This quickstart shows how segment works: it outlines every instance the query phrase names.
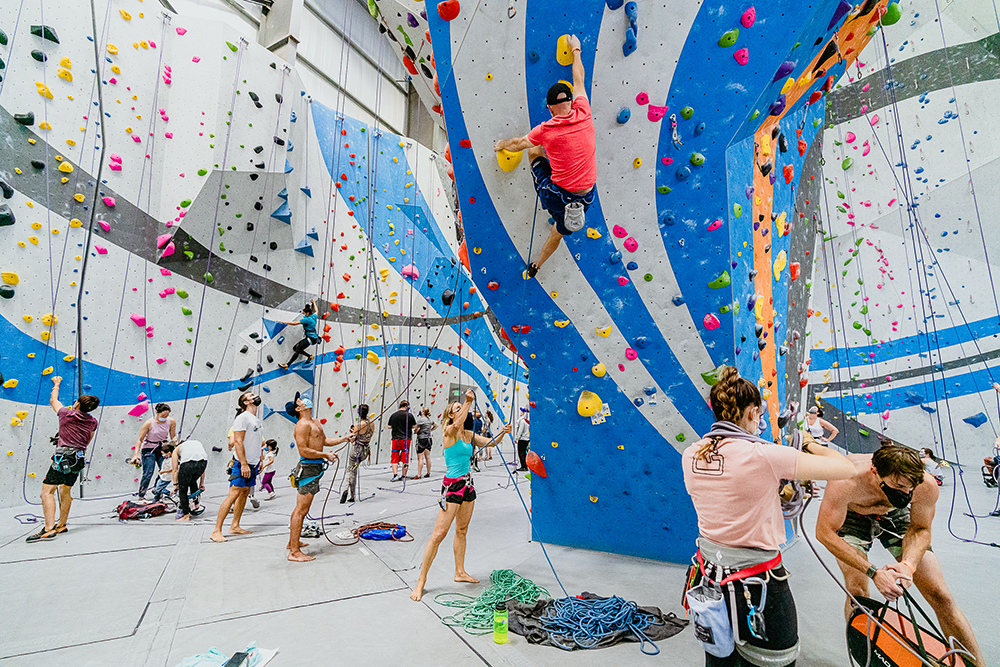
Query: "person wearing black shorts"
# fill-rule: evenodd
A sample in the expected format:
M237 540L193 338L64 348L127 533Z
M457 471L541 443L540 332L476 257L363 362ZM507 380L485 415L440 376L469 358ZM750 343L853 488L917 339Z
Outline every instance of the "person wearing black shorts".
M29 543L52 539L68 530L67 523L72 503L71 489L85 466L85 453L96 432L99 423L90 413L99 406L100 402L96 396L82 394L69 409L60 403L58 397L61 378L57 376L52 378L53 386L50 397L50 405L58 416L59 428L55 441L56 449L50 466L43 481L41 496L44 518L44 527L38 532L25 539ZM55 523L56 497L57 489L59 493L60 521Z
M438 426L430 417L430 412L429 408L424 407L420 412L416 418L417 443L416 447L417 467L417 474L410 479L418 479L422 477L430 477L431 464L430 461L430 451L433 443L432 434L433 430ZM424 464L426 464L426 472L421 476L421 471Z

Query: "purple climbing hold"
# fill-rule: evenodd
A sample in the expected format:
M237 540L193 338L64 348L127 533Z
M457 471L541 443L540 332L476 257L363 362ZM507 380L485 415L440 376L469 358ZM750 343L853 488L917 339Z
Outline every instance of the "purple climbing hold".
M845 0L841 0L828 26L828 30L832 29L841 18L846 15L853 5Z
M746 199L751 200L754 190L753 186L746 186Z
M789 75L795 68L797 62L791 61L784 61L778 68L771 82L777 81Z
M781 114L785 109L786 105L786 97L782 94L772 103L769 110L769 114L773 116L777 116Z
M408 12L407 15L407 21L410 26L414 28L419 27L419 22L413 14Z

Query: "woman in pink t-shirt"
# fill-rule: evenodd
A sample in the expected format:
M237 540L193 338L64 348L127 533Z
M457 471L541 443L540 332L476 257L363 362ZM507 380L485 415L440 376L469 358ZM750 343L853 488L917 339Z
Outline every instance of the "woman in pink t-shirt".
M698 516L699 533L697 563L692 581L696 585L707 575L712 582L721 582L725 605L735 641L735 650L723 658L706 652L707 667L765 664L777 666L794 665L799 650L795 608L780 557L779 546L787 540L778 492L783 479L845 479L854 475L854 465L843 455L822 446L801 453L794 448L779 446L758 436L764 429L761 392L754 383L740 377L735 367L724 367L709 395L716 422L704 438L683 452L684 479ZM700 638L708 635L695 624ZM764 587L767 599L760 605Z

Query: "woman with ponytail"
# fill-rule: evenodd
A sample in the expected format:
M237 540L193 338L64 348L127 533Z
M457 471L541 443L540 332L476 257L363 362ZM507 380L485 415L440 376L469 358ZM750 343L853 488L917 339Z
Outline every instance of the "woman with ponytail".
M787 540L778 492L782 480L839 480L854 476L854 465L843 455L824 447L807 448L804 452L775 444L759 435L765 428L761 394L755 383L740 377L736 368L726 366L709 394L716 421L707 435L683 451L684 482L698 515L698 548L686 597L695 616L696 633L706 651L706 667L735 667L764 664L779 667L795 664L799 648L795 608L778 547Z

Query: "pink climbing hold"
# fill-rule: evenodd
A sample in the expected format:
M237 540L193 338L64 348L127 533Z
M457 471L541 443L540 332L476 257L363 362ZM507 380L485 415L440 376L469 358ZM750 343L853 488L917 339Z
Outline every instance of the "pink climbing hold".
M181 27L177 27L175 32L179 35L183 36L187 31L185 28Z
M888 202L887 206L891 207L892 206L896 203L897 199L894 198Z
M121 164L122 160L121 156L117 154L113 153L109 156L109 161L116 163Z
M200 57L196 56L192 57L192 62L197 63L201 62L200 61Z
M110 231L110 224L105 221L99 219L98 223L102 229L102 230L106 232Z
M754 6L750 6L742 15L741 19L741 23L745 28L749 28L753 26L755 22L756 18L756 11Z
M633 253L638 249L638 243L633 237L628 237L623 244L626 250Z
M172 234L163 234L157 237L157 248L162 248L171 238Z
M650 104L648 107L647 116L648 120L652 122L657 122L664 117L669 108L668 106L658 106Z
M162 276L168 276L172 275L172 272L167 269L161 267L160 271Z
M636 97L636 103L640 105L645 105L649 103L648 93L644 92L640 92Z
M614 225L612 232L614 236L620 238L624 238L628 236L627 232L624 228L619 225Z
M107 248L95 244L95 249L99 255L106 255L108 252Z
M629 279L626 277L622 276L618 278L618 282L620 286L624 286L628 284L629 284Z
M673 158L669 157L662 157L661 160L662 164L668 166L674 162Z
M848 143L853 143L856 139L856 135L852 132L848 131L845 137L845 142Z
M146 321L145 317L135 313L131 313L130 319L138 326L143 327L146 325Z
M880 120L878 114L874 114L871 119L870 124L874 127L879 121Z
M122 169L122 165L118 163L112 162L108 164L108 168L113 171L121 171Z
M171 241L165 248L160 258L164 258L172 255L175 251L175 244Z
M108 196L102 198L103 203L108 207L113 207L117 204L115 198Z
M132 135L132 138L134 142L139 143L141 142L141 138L137 135Z
M135 417L139 417L146 413L150 408L149 401L144 401L139 403L130 410L128 414Z
M707 227L707 231L714 231L719 228L723 225L723 221L720 219L718 219L713 222Z
M734 52L733 56L737 63L742 66L747 64L749 60L749 53L747 48L742 48Z
M403 277L410 278L411 280L415 280L419 279L419 272L416 266L412 264L402 268L400 272Z
M164 358L157 358L156 361L157 363L162 365L162 364L166 362L166 359Z
M137 397L137 401L142 401L148 398L147 394L144 393L146 392L141 392Z
M703 324L707 330L711 331L716 329L722 324L714 314L710 313L705 316L703 320Z
M169 295L171 295L175 293L176 289L173 287L168 287L164 289L164 292Z
M172 139L174 135L173 136L173 132L165 132L165 137L168 139Z
M637 360L638 355L635 349L631 348L627 348L625 354L626 358L631 361Z

